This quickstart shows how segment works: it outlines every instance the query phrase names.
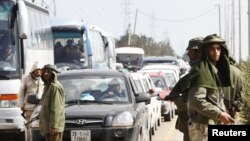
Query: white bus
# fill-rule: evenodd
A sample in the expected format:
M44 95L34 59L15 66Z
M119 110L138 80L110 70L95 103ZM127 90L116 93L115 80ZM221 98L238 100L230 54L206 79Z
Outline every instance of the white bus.
M55 64L58 68L77 69L86 69L84 68L93 69L91 68L98 69L114 69L115 60L112 58L115 58L114 49L114 43L110 35L95 26L91 26L84 23L78 21L54 19L52 22L52 32L54 41L55 57ZM76 51L76 55L72 54L72 50Z
M142 66L143 61L144 57L144 50L142 48L136 47L120 47L115 49L116 57L116 62L118 63L122 63L125 67L129 67L137 69L140 69Z
M25 136L24 132L25 126L24 127L25 119L21 115L22 112L18 106L18 95L19 89L23 75L29 73L34 62L37 61L42 65L54 63L53 48L53 44L51 28L49 17L49 12L45 9L34 4L23 0L0 0L0 69L0 138L4 140L6 133L10 134L17 141L25 141Z

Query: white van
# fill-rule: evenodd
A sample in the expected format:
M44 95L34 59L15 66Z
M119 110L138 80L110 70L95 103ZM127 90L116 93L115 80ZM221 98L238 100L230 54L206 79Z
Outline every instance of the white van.
M153 81L147 73L133 72L131 72L132 79L133 79L138 90L139 90L143 93L150 93L151 95L151 103L147 105L148 112L149 114L149 118L148 125L151 125L147 127L149 128L148 129L150 137L150 139L153 134L154 136L155 131L157 128L157 126L160 126L161 120L161 102L162 101L158 100L158 93L155 92L155 88L156 88L153 82Z

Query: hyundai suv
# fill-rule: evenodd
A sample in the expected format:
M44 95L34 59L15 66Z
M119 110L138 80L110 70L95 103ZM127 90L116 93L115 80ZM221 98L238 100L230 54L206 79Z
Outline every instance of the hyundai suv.
M62 85L63 85L66 99L66 108L65 106L66 116L65 129L63 135L63 141L145 141L148 134L147 129L147 115L146 104L150 104L150 95L147 93L136 93L134 90L134 84L129 73L120 71L110 70L72 70L60 73L59 72L58 79ZM32 115L32 119L36 119L31 123L32 139L34 141L39 141L45 138L40 134L38 121L37 116L39 110L36 110ZM104 97L111 86L119 87L120 94L115 96L110 96Z

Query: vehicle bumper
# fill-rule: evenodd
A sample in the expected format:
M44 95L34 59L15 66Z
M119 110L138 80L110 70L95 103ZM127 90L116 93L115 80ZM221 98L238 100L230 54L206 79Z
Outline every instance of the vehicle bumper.
M1 108L0 113L0 133L8 133L17 132L15 133L21 132L25 130L25 125L24 127L25 121L25 119L21 116L21 112L20 108Z
M137 140L138 136L140 135L140 131L139 127L131 127L117 128L111 127L109 128L80 128L82 129L77 128L65 129L63 135L63 141L70 141L71 139L71 130L90 130L91 134L91 141L130 141ZM44 136L41 135L40 132L39 128L33 128L31 129L32 135L32 141L44 141Z

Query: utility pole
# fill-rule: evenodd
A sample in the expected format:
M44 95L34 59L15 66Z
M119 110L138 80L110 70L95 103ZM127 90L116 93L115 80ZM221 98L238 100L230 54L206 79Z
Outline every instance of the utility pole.
M225 40L227 41L227 45L231 48L229 49L232 50L230 43L229 44L230 38L230 28L229 23L230 25L229 20L230 22L229 17L230 17L229 14L230 13L229 10L229 1L226 0L225 2L224 15L225 30L224 31Z
M135 36L136 27L137 19L138 9L136 9L135 19L134 26L134 32L133 32Z
M234 4L234 0L232 0L232 20L231 18L232 22L232 26L231 39L232 45L231 43L232 49L233 56L235 56L235 11Z
M218 15L219 19L219 34L221 37L221 15L220 4L216 5L218 6L218 14L219 16Z
M248 58L250 58L250 1L248 0Z
M239 63L241 63L242 56L241 51L241 0L239 0Z
M54 8L54 16L55 18L57 14L56 11L56 0L53 0Z
M129 24L127 29L128 39L128 46L132 45L131 44L131 24Z
M123 0L125 1L124 4L125 2L124 6L125 4L124 11L125 14L124 15L124 32L125 32L127 27L130 23L130 7L129 9L130 5L130 0Z

